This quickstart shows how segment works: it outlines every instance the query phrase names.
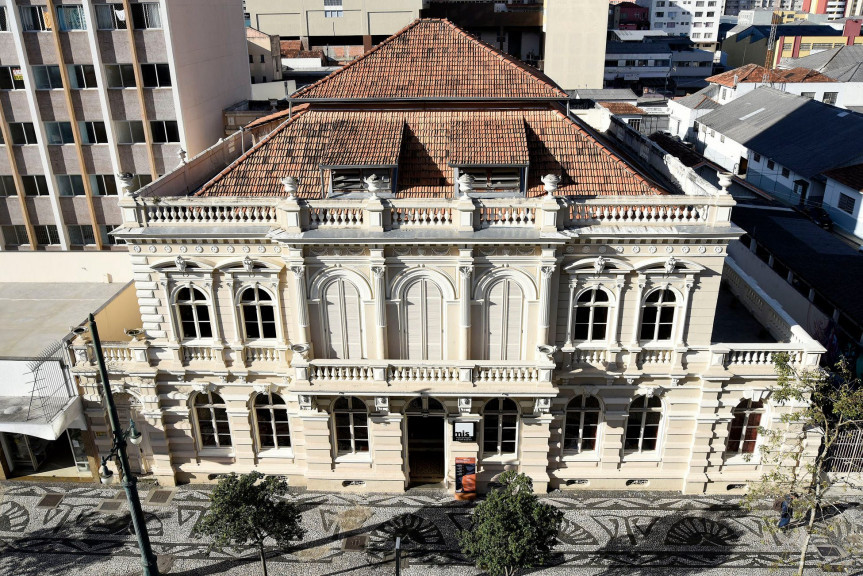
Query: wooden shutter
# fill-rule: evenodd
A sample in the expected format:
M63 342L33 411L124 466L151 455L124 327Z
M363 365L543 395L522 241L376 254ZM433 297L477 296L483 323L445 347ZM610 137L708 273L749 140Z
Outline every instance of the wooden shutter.
M506 322L504 334L505 338L505 343L503 360L516 361L521 360L521 347L523 308L523 294L521 288L513 281L507 280L507 297Z
M420 360L424 358L423 341L424 322L423 305L423 280L412 283L405 292L404 299L404 348L403 358L413 360Z
M503 360L504 324L506 316L505 312L506 304L506 280L496 282L490 289L487 296L486 305L486 327L487 349L486 359L491 360Z
M344 326L343 330L345 339L345 354L342 358L355 359L359 359L363 358L362 345L361 302L358 291L352 283L345 281L340 281L342 285L344 302L343 306L344 316Z
M438 361L443 359L443 299L441 291L437 285L433 282L425 279L423 282L425 290L425 324L426 346L426 359Z
M337 280L329 284L323 293L321 305L323 309L325 325L323 343L326 346L326 358L345 358L344 333L342 315L342 310L341 281Z

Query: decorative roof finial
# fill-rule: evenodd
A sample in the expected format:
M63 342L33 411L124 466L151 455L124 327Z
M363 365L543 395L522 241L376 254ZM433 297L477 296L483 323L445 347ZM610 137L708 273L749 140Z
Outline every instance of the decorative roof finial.
M296 193L298 190L299 184L299 180L292 176L288 176L281 179L281 183L284 187L289 199L296 199Z
M475 178L468 173L462 173L458 179L458 184L460 192L465 196L474 189Z
M561 181L561 177L554 174L547 174L541 178L542 183L543 181L545 191L547 192L549 196L553 196L557 190L560 182Z
M374 173L369 176L363 180L372 196L376 198L376 193L383 188L384 181L375 174Z

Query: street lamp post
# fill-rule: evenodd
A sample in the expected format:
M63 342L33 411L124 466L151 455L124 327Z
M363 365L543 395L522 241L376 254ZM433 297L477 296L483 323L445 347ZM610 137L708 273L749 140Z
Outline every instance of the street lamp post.
M97 328L93 314L87 317L97 360L102 387L102 391L108 410L108 414L113 438L111 450L102 460L99 473L103 483L109 482L112 473L107 467L107 462L113 457L117 458L122 476L122 485L125 489L131 516L142 558L143 576L159 576L158 566L151 545L137 489L137 479L131 472L126 450L127 438L134 444L140 443L141 435L136 429L132 420L127 431L122 430L110 386Z

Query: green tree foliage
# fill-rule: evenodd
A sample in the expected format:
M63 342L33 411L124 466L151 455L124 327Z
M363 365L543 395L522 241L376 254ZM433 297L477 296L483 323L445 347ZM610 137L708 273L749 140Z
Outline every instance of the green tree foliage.
M783 353L773 356L777 380L772 390L772 401L777 404L789 406L793 409L781 416L782 429L758 429L763 438L761 449L762 462L766 471L759 480L751 485L744 504L751 509L766 498L777 502L793 494L791 526L805 526L806 533L801 546L798 574L802 573L811 536L818 530L827 535L841 531L838 502L826 496L828 487L843 479L834 474L828 476L826 468L831 449L845 432L863 427L863 387L844 359L840 359L832 372L820 369L802 370L793 365L788 354ZM821 447L817 452L806 444L821 436ZM767 519L767 528L776 529L776 518L772 516Z
M489 493L486 499L475 507L472 517L472 525L470 529L457 532L462 551L491 576L511 576L521 569L543 565L550 557L552 548L558 543L558 531L564 514L552 506L541 502L533 492L532 481L528 476L510 470L502 474L499 480L501 487Z
M213 537L213 546L242 546L253 545L257 547L264 576L268 575L265 557L265 539L272 538L280 548L288 548L292 540L301 539L305 532L301 525L301 516L297 505L282 498L287 493L288 485L284 480L274 477L266 477L256 471L243 475L231 474L222 478L210 496L211 506L196 528L198 534Z

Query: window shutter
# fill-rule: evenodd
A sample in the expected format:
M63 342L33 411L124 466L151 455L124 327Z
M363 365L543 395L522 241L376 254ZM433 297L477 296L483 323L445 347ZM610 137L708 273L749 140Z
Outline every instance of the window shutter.
M345 338L345 352L343 358L354 359L359 359L363 358L362 351L361 303L358 292L355 286L349 282L341 281L343 292L344 325L343 330Z
M505 338L506 336L505 355L502 359L512 361L521 360L521 344L523 309L523 295L520 287L514 282L507 280L507 300L506 323Z
M442 294L438 286L434 283L428 280L424 280L426 296L425 302L426 304L426 328L425 332L427 340L426 355L426 359L431 360L443 360L443 301Z
M506 281L499 281L493 285L489 291L487 298L487 320L486 335L488 344L486 359L491 360L499 360L503 359L503 340L506 300Z
M322 303L326 324L324 339L328 358L345 358L344 339L344 335L342 323L342 316L341 281L335 281L328 285L323 295Z
M405 292L404 313L405 314L403 327L405 336L405 350L403 355L404 359L419 360L423 359L423 347L422 342L424 327L422 308L423 308L423 281L421 280L411 284Z

